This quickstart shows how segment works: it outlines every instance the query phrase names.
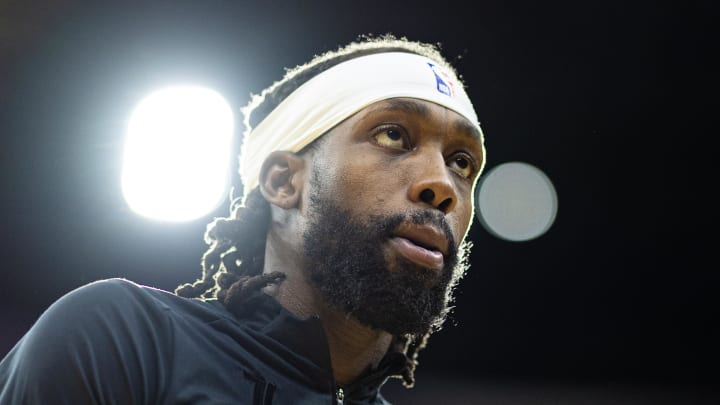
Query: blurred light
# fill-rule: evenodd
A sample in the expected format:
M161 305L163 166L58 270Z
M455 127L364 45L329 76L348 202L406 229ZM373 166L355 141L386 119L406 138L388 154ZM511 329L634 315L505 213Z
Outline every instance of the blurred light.
M520 162L509 162L497 166L488 172L480 181L476 188L476 213L478 218L487 231L499 238L511 241L527 241L538 237L545 233L552 225L555 219L558 207L557 195L552 182L541 170L529 164Z
M186 86L162 89L151 94L141 101L132 113L127 129L122 176L122 189L128 205L139 214L156 219L174 221L191 220L206 215L217 207L225 196L229 181L230 149L234 123L233 113L229 104L221 95L207 88Z

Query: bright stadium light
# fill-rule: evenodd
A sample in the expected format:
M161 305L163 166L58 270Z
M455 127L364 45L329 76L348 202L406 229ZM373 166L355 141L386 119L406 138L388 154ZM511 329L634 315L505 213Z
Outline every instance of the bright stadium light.
M516 242L527 241L537 238L549 230L555 220L558 207L558 200L555 188L550 179L538 168L529 164L521 162L509 162L497 166L484 175L476 187L475 204L477 217L486 230L495 236L502 239Z
M206 215L218 206L224 197L229 183L229 168L234 119L230 104L215 91L200 87L185 86L167 88L154 92L141 101L133 111L128 124L122 173L122 190L127 203L138 214L159 220L178 221L192 220Z

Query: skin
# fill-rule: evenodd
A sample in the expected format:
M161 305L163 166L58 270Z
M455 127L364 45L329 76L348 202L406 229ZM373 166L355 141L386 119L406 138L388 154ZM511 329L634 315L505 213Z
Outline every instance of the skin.
M299 317L319 315L328 338L334 377L340 385L350 383L369 367L375 367L386 353L392 337L389 333L366 326L339 310L327 304L305 277L302 234L308 225L309 193L314 184L309 181L313 169L318 170L321 193L332 196L339 205L349 210L353 217L361 220L371 215L401 213L410 209L427 208L437 209L444 214L457 241L462 240L468 231L472 216L472 189L483 166L484 155L479 133L464 117L442 106L422 100L405 98L380 101L363 109L328 132L317 150L300 155L288 152L274 152L265 160L260 176L260 189L272 208L272 219L267 238L264 272L281 271L288 276L283 283L267 289L284 307ZM411 244L409 249L403 248L404 241L391 238L383 245L383 252L388 264L388 271L393 271L396 258L409 255L410 259L423 261L422 256L417 256L417 247Z

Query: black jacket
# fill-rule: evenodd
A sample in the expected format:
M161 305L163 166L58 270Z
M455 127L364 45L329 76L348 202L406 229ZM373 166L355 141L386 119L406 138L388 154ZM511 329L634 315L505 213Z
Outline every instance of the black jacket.
M283 308L271 297L259 292L247 303L253 307L243 319L237 319L218 301L181 298L168 292L140 285L121 279L112 279L92 283L70 292L52 305L0 363L0 404L245 404L258 405L281 404L336 404L340 395L345 404L387 404L378 391L389 375L396 374L406 361L401 353L389 353L376 370L371 371L349 386L337 387L333 379L326 337L317 316L302 321Z

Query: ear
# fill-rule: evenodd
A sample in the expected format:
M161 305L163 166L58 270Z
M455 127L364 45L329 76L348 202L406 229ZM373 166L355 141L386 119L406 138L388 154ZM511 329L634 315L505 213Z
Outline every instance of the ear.
M270 203L284 209L296 208L299 202L304 180L305 168L305 162L303 158L291 152L283 151L274 151L267 157L263 163L259 177L259 184L260 190L265 199Z

